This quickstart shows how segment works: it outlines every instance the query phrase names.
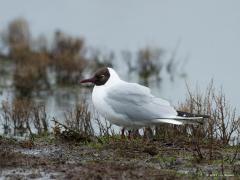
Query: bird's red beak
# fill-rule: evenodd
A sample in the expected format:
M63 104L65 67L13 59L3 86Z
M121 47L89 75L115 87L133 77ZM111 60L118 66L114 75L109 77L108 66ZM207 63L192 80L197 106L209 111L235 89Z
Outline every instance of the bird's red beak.
M80 81L80 83L95 83L95 78L93 77L94 78L85 79Z

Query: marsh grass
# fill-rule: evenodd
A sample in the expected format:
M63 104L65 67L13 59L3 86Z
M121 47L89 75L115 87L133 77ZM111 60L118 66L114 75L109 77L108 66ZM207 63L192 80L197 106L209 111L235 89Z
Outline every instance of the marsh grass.
M92 142L95 137L95 132L93 127L91 118L92 118L91 112L89 110L88 105L87 105L83 102L79 104L78 105L77 103L73 110L66 111L64 114L64 121L63 123L59 122L56 118L53 117L52 121L54 122L53 130L53 134L56 139L73 142Z
M14 136L18 135L22 136L27 133L31 136L34 134L34 131L37 131L38 134L45 133L49 131L47 114L46 115L46 110L44 105L40 105L31 101L24 99L16 99L11 103L7 101L2 102L2 108L1 121L4 128L5 133L7 128L8 129L9 129L8 133L10 133L11 128L13 130L13 134Z
M50 87L47 72L49 61L49 55L45 53L41 53L29 51L25 50L25 51L21 50L22 51L16 52L14 52L19 54L14 54L16 57L15 64L15 68L13 74L13 80L14 86L18 96L21 97L29 97L31 96L33 92L39 92L43 90L48 90Z
M204 158L200 147L204 146L209 148L209 159L211 160L213 157L215 147L220 147L230 145L235 145L239 143L239 136L240 120L237 118L235 109L231 107L222 91L217 92L211 82L205 93L196 92L195 94L189 91L189 94L185 102L181 104L178 109L184 111L196 114L207 114L211 118L204 120L203 124L195 125L189 125L179 126L164 124L154 128L150 128L151 139L167 139L174 142L180 139L185 139L186 142L192 143L197 152L197 156L200 160ZM14 130L13 134L16 135L18 130L27 131L31 134L33 134L32 128L36 129L38 134L49 131L48 122L48 116L44 105L38 104L28 99L17 99L10 103L6 101L2 103L2 108L1 121L3 125L5 134L12 128ZM88 136L103 136L107 137L114 136L119 134L106 119L101 118L99 115L91 112L85 103L81 103L76 105L74 109L69 111L66 111L64 115L64 124L70 129L81 134L84 134ZM94 123L97 127L93 126Z
M12 69L13 82L16 92L19 97L31 97L34 92L38 93L39 91L52 89L50 81L53 77L48 77L50 76L48 72L55 75L57 85L72 85L77 83L81 76L83 68L86 64L86 58L84 57L83 50L85 45L82 38L73 37L57 30L51 48L46 39L43 35L36 38L31 35L30 29L27 21L22 18L17 18L12 20L3 32L1 32L1 41L5 48L10 51L6 54L2 54L0 51L0 59L6 59L13 64L15 68ZM1 74L4 74L2 70Z
M76 38L66 34L60 31L56 31L54 39L54 46L50 53L52 57L52 61L51 63L56 73L56 78L57 84L64 85L72 85L77 84L81 76L83 70L86 65L86 59L83 54L83 50L85 45L83 39L81 38Z
M97 124L99 132L99 136L107 137L114 136L117 134L112 126L113 125L106 120L108 119L102 118L101 117L97 112L95 115L95 121Z
M225 147L231 145L235 146L235 147L239 146L239 133L240 123L239 118L236 114L236 109L231 106L227 100L225 95L222 90L218 91L214 88L213 82L211 82L208 87L204 93L199 92L199 90L195 90L193 94L188 87L188 96L185 102L180 105L180 110L197 114L206 114L211 117L204 121L203 125L193 126L192 125L188 126L180 127L180 133L187 134L191 136L191 141L196 150L195 156L199 161L203 159L209 159L210 161L216 158L216 153L218 150L218 148ZM209 153L204 153L202 150L202 147L207 147ZM224 158L224 153L220 155Z
M22 143L22 147L27 148L32 148L37 143L38 139L42 139L46 143L56 144L60 142L64 143L72 143L78 146L83 146L97 150L96 157L101 152L115 152L111 160L118 160L143 161L148 164L157 163L163 169L170 169L183 166L187 168L192 166L192 164L213 166L219 168L209 173L210 175L215 173L222 176L226 175L230 172L238 173L236 164L239 160L240 149L239 142L232 144L230 140L227 144L221 133L217 128L223 126L218 126L218 122L216 118L211 118L217 122L206 120L203 125L195 125L177 126L164 124L156 128L152 128L153 131L152 138L144 139L143 134L135 139L122 138L119 132L115 131L112 127L106 120L98 118L91 113L87 104L83 103L77 105L70 111L65 111L65 121L61 123L54 119L54 124L52 132L54 137L50 135L47 120L48 120L45 107L25 100L17 100L11 103L7 102L3 102L3 112L1 116L1 122L17 129L21 128L25 128L33 138ZM205 103L201 106L201 102L209 102L208 99L205 101L200 101L198 96L197 105L202 108L201 110L196 108L194 102L187 99L186 103L180 105L186 110L192 110L187 108L191 107L194 114L196 109L202 114L209 110L216 111L211 110L222 106L215 106ZM206 171L199 167L199 172L193 173L196 175L206 175ZM234 133L239 131L235 130L230 137L234 137ZM98 126L92 126L97 120ZM227 133L232 129L226 128ZM38 130L33 132L33 127ZM206 98L202 93L203 100ZM192 93L191 98L195 97ZM206 105L208 108L201 107ZM220 101L211 101L213 103ZM214 97L218 97L215 93ZM210 94L208 89L207 94ZM98 135L96 131L100 132ZM210 95L206 97L212 97Z
M59 30L55 32L53 40L49 43L44 35L37 37L32 36L28 22L23 18L16 18L11 21L1 34L1 41L5 49L10 51L6 54L0 51L0 59L8 59L15 67L11 73L13 77L13 84L19 97L30 97L35 93L37 94L41 91L51 90L55 85L62 86L72 86L78 84L79 80L83 77L83 73L96 71L100 67L104 66L117 68L120 62L128 72L127 75L129 79L133 72L136 79L138 77L140 82L147 85L153 82L158 85L161 83L163 71L167 72L172 81L176 77L178 70L177 66L179 63L175 61L176 49L172 54L173 54L170 58L163 56L166 54L170 54L161 48L148 46L139 49L137 52L123 51L122 56L123 60L120 60L115 52L90 46L86 46L84 39L79 37L74 37ZM5 72L0 70L0 74Z
M65 118L65 122L67 126L68 127L73 130L80 133L80 134L84 134L90 136L94 136L94 130L92 124L91 117L91 113L88 108L88 106L84 103L79 103L81 104L77 104L73 110L71 111L66 112L64 116Z

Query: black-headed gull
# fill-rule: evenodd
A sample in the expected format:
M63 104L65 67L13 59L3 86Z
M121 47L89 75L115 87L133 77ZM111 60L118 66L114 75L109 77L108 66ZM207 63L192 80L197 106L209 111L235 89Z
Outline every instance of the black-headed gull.
M175 110L168 101L162 99L154 96L151 92L149 88L136 83L130 83L122 80L115 71L114 69L105 67L100 69L96 72L92 78L83 80L82 79L81 83L92 83L95 85L92 94L92 100L94 105L98 112L113 124L129 129L132 128L139 128L147 126L156 125L160 123L168 123L172 124L181 125L185 123L191 123L200 122L199 120L208 117L203 115L196 115Z

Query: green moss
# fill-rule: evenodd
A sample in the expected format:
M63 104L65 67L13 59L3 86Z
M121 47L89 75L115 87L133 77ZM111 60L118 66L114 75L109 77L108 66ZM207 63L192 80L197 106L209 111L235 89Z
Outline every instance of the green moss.
M218 160L213 160L209 163L211 164L216 165L221 165L222 164L222 160L220 159L216 159Z
M157 155L152 158L151 157L151 161L155 161L156 163L156 161L163 162L171 162L169 163L176 161L176 157L174 156L163 156L159 154Z
M31 136L30 139L31 140L33 144L37 144L38 142L43 141L48 143L51 144L56 142L56 139L53 135L53 134L47 132L43 132L43 133Z
M87 146L91 147L95 149L100 150L103 148L103 144L98 142L90 142L86 144L88 145Z
M190 174L188 174L174 170L168 169L164 169L160 171L167 176L173 176L177 178L186 177L190 177Z

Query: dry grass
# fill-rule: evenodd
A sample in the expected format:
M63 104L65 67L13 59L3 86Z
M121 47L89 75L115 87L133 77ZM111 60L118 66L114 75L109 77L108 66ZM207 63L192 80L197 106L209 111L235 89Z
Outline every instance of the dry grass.
M189 95L185 102L180 105L180 109L189 112L199 114L206 114L211 117L206 121L201 129L200 134L202 138L206 137L209 139L215 139L220 141L222 145L230 144L234 143L236 139L240 125L239 119L236 114L236 109L232 107L226 99L226 97L222 90L218 91L214 88L213 82L211 82L208 87L205 93L200 93L197 89L195 94L189 91Z
M6 101L2 102L2 113L1 120L6 133L10 131L10 129L13 129L13 135L18 135L22 136L27 133L31 135L35 134L34 131L39 134L48 132L48 121L45 106L37 104L31 101L24 99L16 99L11 103Z
M185 102L180 105L181 110L197 114L206 114L210 116L204 123L203 125L197 126L186 126L180 131L191 135L191 140L196 150L196 157L200 160L206 158L210 160L214 159L216 155L216 151L218 148L230 145L239 145L239 133L240 123L239 119L236 114L236 110L227 102L226 97L222 90L216 91L214 87L213 82L211 82L208 87L205 93L201 93L197 90L193 94L189 89L189 95ZM208 152L207 156L200 150L204 146L208 148Z
M112 124L104 118L100 118L102 117L97 113L95 116L95 122L97 123L99 134L99 136L103 136L108 137L113 136L117 134L112 126Z
M73 111L69 111L66 113L65 114L65 122L68 128L69 128L81 134L84 134L89 136L93 136L94 134L94 130L92 126L91 115L90 110L89 112L88 107L85 103L81 103L76 105Z

